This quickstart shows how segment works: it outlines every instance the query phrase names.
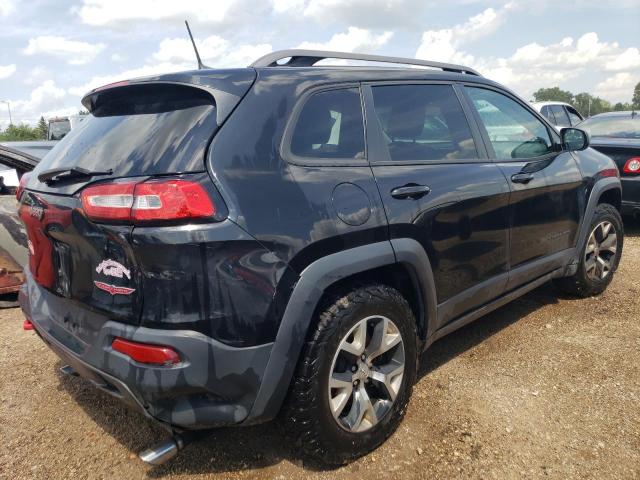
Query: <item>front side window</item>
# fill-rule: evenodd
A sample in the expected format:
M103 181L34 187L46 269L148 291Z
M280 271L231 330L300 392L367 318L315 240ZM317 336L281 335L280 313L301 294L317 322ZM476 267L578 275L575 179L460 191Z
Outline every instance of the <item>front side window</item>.
M541 114L546 118L553 124L555 125L556 123L555 119L551 111L549 106L543 106L541 110Z
M364 132L362 111L359 90L355 88L324 91L312 95L305 104L299 116L292 136L291 151L296 156L312 158L353 159L364 158Z
M530 158L544 155L553 151L553 145L546 127L536 116L510 97L488 89L473 87L466 87L473 104L480 117L498 159L509 159Z
M394 85L372 87L375 111L388 147L390 159L394 161L433 161L477 158L478 154L464 112L451 85Z
M571 125L569 118L563 106L561 105L552 105L550 108L556 120L556 125L563 127L567 127Z

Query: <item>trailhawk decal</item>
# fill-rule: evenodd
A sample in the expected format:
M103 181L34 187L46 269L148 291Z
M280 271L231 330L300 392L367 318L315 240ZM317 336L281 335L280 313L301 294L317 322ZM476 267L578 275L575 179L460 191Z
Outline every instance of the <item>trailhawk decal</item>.
M131 279L130 270L126 269L123 265L113 260L108 259L101 262L96 269L96 273L102 273L105 275L114 277L119 278L123 278L123 275L127 277L127 279Z
M103 282L97 281L93 281L96 287L109 293L113 296L114 295L129 295L133 293L136 289L125 287L115 286Z

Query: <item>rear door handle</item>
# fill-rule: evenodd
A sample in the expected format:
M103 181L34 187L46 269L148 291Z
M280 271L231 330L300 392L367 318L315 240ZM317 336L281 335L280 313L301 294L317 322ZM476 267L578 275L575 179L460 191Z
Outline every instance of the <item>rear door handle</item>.
M391 190L391 197L398 199L418 199L430 193L431 190L429 186L421 185L410 184L405 186L397 187Z
M534 177L535 176L531 173L518 173L511 176L511 180L513 183L517 183L526 184L530 182Z

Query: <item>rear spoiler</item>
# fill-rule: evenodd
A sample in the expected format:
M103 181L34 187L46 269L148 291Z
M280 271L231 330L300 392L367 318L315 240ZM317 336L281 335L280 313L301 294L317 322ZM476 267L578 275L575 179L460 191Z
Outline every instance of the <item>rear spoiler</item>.
M206 92L214 99L216 107L216 121L220 126L245 95L256 79L256 71L252 68L240 68L238 69L216 70L201 70L160 75L116 82L89 91L82 99L83 106L92 112L96 106L100 104L102 94L116 90L147 85L158 85L190 87Z

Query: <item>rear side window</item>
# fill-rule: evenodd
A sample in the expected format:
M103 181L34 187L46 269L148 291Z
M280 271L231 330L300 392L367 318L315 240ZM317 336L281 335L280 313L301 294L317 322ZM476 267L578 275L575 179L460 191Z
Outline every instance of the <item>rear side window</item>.
M304 105L297 120L293 133L291 143L291 153L297 156L311 158L346 159L364 158L365 152L363 119L359 89L354 88L323 91L313 94Z
M566 112L563 106L559 105L551 105L550 108L556 120L556 125L563 127L567 127L570 126L570 122Z
M574 126L581 122L582 118L576 110L570 107L566 107L566 110L569 116L570 120L572 126Z
M507 96L489 89L470 87L466 87L468 93L477 112L486 130L492 146L498 159L511 159L530 158L545 155L553 151L553 145L548 131L544 123L519 103Z
M209 94L199 89L176 85L151 84L130 86L106 91L101 94L91 114L60 141L36 167L34 177L41 171L56 168L80 167L90 170L102 170L113 169L113 176L131 176L204 171L204 157L209 140L217 129L215 101Z
M390 159L394 161L436 161L452 159L469 159L477 157L477 152L468 123L452 86L448 85L395 85L372 87L375 111L388 146Z

